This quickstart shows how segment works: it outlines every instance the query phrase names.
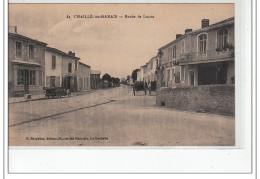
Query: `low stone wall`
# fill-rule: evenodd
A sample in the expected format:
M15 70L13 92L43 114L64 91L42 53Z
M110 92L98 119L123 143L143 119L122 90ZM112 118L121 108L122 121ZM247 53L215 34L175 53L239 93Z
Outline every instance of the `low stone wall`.
M201 112L205 112L235 116L235 85L204 85L202 86L183 87L169 88L162 88L157 91L156 102L157 106L163 106L171 108L175 108L181 110Z

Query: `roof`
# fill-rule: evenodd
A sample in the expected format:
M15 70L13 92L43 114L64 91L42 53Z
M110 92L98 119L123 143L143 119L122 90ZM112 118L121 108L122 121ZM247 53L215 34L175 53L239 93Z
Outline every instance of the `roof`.
M79 62L79 66L80 65L86 66L90 68L90 66L81 62Z
M97 70L91 70L91 74L99 74L100 76L101 72L102 71Z
M35 43L45 46L47 45L47 43L39 41L38 40L27 37L20 34L14 33L10 33L9 31L8 36L9 37L19 38L27 41L33 41Z
M78 57L76 57L62 51L55 48L50 47L46 47L46 50L58 53L65 56L71 57L77 59L81 59Z
M155 56L151 58L148 62L148 63L156 59L157 56Z
M162 50L162 49L166 48L171 45L175 43L180 40L181 40L188 35L193 34L195 34L203 32L208 31L221 27L228 25L234 24L234 17L233 17L226 19L222 21L215 23L204 28L203 28L189 32L183 35L177 39L174 40L158 49L158 51Z

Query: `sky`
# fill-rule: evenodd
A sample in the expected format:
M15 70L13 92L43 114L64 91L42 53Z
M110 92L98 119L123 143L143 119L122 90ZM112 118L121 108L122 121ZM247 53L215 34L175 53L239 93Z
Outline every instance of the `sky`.
M65 52L72 51L81 59L80 61L91 66L91 70L101 70L101 75L108 73L113 77L124 78L132 73L133 70L147 63L151 58L157 54L159 48L174 40L177 34L184 34L185 29L190 28L194 30L201 28L201 19L210 19L210 24L212 24L234 16L234 4L9 4L9 26L17 26L18 33L43 42L47 43L49 47L53 47ZM74 15L117 15L118 18L75 18ZM125 18L125 15L130 16L134 14L135 18ZM154 16L154 18L143 18L143 16ZM136 18L139 14L142 18ZM118 17L123 15L123 19ZM70 18L65 17L70 16Z

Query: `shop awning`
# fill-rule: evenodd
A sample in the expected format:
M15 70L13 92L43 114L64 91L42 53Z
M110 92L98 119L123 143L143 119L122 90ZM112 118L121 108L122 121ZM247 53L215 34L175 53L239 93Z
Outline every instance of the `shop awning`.
M31 66L40 66L42 65L36 62L28 61L16 60L12 60L12 63L24 65Z

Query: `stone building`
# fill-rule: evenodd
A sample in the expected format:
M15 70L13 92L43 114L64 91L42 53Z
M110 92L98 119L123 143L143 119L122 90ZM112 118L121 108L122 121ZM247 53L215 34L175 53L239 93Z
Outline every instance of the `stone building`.
M90 79L90 83L91 89L95 89L99 88L100 78L101 72L98 70L91 70Z
M91 68L90 66L85 64L81 62L79 62L78 77L78 90L86 90L90 89L90 80Z
M175 40L157 50L160 52L160 66L161 70L158 70L157 76L159 76L162 82L161 86L171 87L174 86L191 86L217 84L230 84L234 83L234 17L209 25L209 19L203 19L201 29L193 31L190 29L186 29L184 34L177 34Z
M17 33L17 28L11 32L9 30L8 37L8 80L9 96L22 96L25 94L39 94L43 93L43 87L45 83L44 76L45 76L45 72L44 68L45 64L45 50L47 43L41 42L37 40L27 37Z

